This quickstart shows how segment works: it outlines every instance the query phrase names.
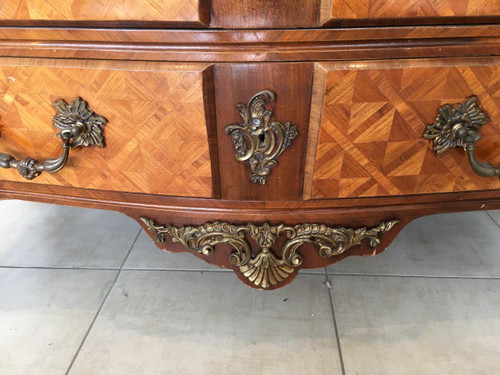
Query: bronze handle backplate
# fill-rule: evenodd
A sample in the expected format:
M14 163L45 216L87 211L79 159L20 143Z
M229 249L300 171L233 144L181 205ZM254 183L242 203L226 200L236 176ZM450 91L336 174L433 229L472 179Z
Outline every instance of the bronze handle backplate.
M463 104L457 104L453 105L447 104L440 107L434 124L428 125L422 137L433 140L436 153L441 154L450 148L463 147L467 153L470 164L473 171L480 176L485 177L491 177L500 176L500 169L487 162L477 160L474 154L476 147L476 143L482 136L477 132L485 124L490 121L488 115L479 108L477 104L478 96L472 96Z
M104 147L103 129L108 120L92 111L88 106L87 102L80 98L76 98L70 105L63 100L56 101L54 105L58 112L54 117L53 122L54 127L61 130L55 135L62 140L62 154L57 158L48 159L43 162L27 157L20 160L15 159L12 155L4 153L0 153L0 166L3 168L13 168L17 169L20 175L29 180L36 178L44 171L52 173L59 171L66 165L69 155L69 150L79 147L95 146Z

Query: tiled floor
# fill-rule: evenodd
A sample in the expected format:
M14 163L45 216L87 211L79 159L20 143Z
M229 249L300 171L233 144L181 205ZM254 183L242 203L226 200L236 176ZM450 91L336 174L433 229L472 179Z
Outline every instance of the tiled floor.
M385 253L372 258L351 258L325 269L301 273L291 285L273 292L256 291L243 286L230 271L219 270L187 254L167 254L160 252L131 219L116 213L4 200L0 205L0 299L0 374L84 375L119 374L279 374L387 375L500 374L500 211L451 214L421 218L408 225ZM324 284L328 279L331 289Z

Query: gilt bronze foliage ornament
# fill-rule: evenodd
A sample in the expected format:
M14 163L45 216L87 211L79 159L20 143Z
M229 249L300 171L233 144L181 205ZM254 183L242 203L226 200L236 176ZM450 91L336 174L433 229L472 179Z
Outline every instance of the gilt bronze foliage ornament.
M70 104L61 99L53 104L58 112L53 119L53 126L60 130L56 135L62 142L62 154L58 158L48 159L42 162L29 157L20 160L16 160L11 154L0 153L0 167L5 168L13 168L17 169L20 175L29 180L36 178L44 171L52 173L59 171L66 165L69 155L69 148L74 149L78 147L84 147L95 146L104 147L103 129L108 120L90 110L86 101L80 98L77 98Z
M277 121L269 121L273 112L265 108L266 104L275 100L275 94L269 90L262 90L253 95L247 104L238 104L238 108L244 123L228 125L225 129L225 133L230 135L236 152L235 157L237 161L248 161L252 171L251 181L254 183L265 184L272 168L278 165L277 159L291 144L298 134L296 127L289 122L283 124Z
M391 230L400 220L394 220L383 222L373 228L368 229L364 227L355 229L341 227L335 228L322 224L301 224L293 226L280 225L272 226L268 223L259 226L251 223L238 226L223 222L215 222L196 227L187 226L177 227L170 225L163 226L156 223L152 218L140 217L147 229L156 233L156 243L164 243L168 235L175 242L181 243L189 250L206 255L211 255L215 250L215 246L219 244L229 244L233 249L229 261L251 282L259 288L266 289L284 281L303 261L303 257L298 251L303 244L310 243L318 246L319 255L323 258L328 258L341 254L355 246L360 244L366 239L371 247L375 248L380 243L379 234ZM281 249L281 257L277 257L272 250L273 245L282 234L286 235L286 240ZM252 257L252 248L244 234L249 234L258 246L258 253Z
M459 147L463 147L467 153L469 161L474 172L480 176L487 177L500 176L500 169L493 166L487 162L479 161L475 158L476 142L482 137L478 132L482 126L490 121L488 115L481 110L477 103L478 99L477 96L471 96L465 103L452 105L448 104L442 106L438 109L438 113L434 123L427 126L422 138L433 140L433 147L436 153L440 154L451 148Z
M65 134L72 139L71 148L94 146L105 147L105 141L103 135L103 131L107 120L90 109L88 103L83 99L78 97L70 104L62 100L52 103L58 112L54 117L53 122L54 127L61 131L56 135L62 138Z

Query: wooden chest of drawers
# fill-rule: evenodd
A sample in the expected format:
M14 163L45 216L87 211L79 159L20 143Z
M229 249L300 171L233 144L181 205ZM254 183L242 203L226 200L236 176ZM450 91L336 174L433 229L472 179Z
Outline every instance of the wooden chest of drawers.
M418 216L442 212L500 208L500 0L428 1L289 0L277 2L258 0L158 0L141 3L130 1L33 1L7 0L0 4L0 164L0 197L118 210L140 222L160 247L172 251L188 251L210 263L233 269L242 281L254 288L273 289L291 282L301 268L323 267L351 255L374 255L384 250L407 223Z

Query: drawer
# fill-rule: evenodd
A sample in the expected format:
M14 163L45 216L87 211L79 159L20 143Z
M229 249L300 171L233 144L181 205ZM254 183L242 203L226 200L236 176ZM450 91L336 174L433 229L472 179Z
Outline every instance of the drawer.
M321 11L320 22L324 25L347 24L355 25L372 24L414 24L460 22L465 23L483 21L489 19L493 21L496 16L496 23L500 14L500 0L462 0L450 1L428 0L374 0L370 1L348 0L323 0L321 4Z
M56 112L53 103L60 100L70 103L79 96L86 101L90 109L107 120L104 130L106 144L105 148L91 147L72 150L66 166L56 173L43 173L30 183L124 192L202 197L212 197L212 174L203 95L203 83L207 66L202 64L180 65L165 63L45 60L39 59L6 59L0 59L0 152L10 154L18 160L26 156L42 161L59 156L61 152L61 140L55 137L57 131L51 123ZM0 169L0 180L27 182L13 169Z
M476 158L500 166L500 58L489 59L372 61L349 63L326 63L316 66L315 85L322 88L322 102L317 111L321 119L315 123L320 127L313 133L318 135L316 151L309 161L310 179L305 181L305 198L345 198L406 195L500 189L500 180L496 177L480 177L474 172L462 147L452 148L438 155L433 151L433 142L422 137L428 125L435 122L439 106L447 104L464 103L473 95L478 96L478 106L492 119L478 130L482 137L477 143Z
M57 21L61 22L86 21L100 21L124 23L129 22L152 22L203 23L208 22L208 4L200 4L200 0L109 0L105 1L95 0L84 1L78 0L4 0L0 4L0 20L33 22L42 21Z

